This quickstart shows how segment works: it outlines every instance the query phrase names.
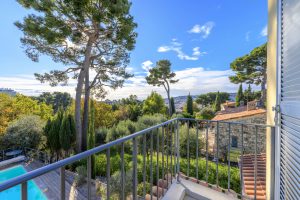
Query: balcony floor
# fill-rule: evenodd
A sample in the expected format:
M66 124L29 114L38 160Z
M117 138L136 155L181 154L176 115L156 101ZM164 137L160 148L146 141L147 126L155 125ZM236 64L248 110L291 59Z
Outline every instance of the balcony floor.
M222 193L207 187L198 184L188 180L180 179L180 184L175 181L174 182L163 198L163 200L233 200L238 199L234 197L234 196Z

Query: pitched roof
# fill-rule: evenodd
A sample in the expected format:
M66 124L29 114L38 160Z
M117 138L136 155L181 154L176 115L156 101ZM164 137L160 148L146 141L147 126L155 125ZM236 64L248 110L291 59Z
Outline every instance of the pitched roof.
M217 112L217 115L211 120L216 120L216 121L220 120L220 121L224 120L228 120L238 118L247 117L259 114L263 114L266 113L266 110L261 108L252 110L247 110L247 106L240 106L242 107L238 107L222 111Z

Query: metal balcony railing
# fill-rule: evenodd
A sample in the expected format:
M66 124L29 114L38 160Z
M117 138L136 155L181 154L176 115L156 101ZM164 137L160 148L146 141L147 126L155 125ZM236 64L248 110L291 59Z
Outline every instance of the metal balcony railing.
M106 157L106 197L102 198L110 199L111 195L111 150L120 155L120 182L121 192L120 199L126 199L125 188L125 165L124 158L126 145L130 144L130 153L132 157L132 188L130 194L132 199L138 199L138 194L137 190L138 184L143 184L142 198L150 199L159 198L163 196L171 183L175 180L179 182L181 177L192 177L198 181L202 180L208 184L211 182L218 188L222 186L224 189L224 176L220 183L219 170L220 166L227 166L227 186L226 190L232 191L231 180L231 167L236 167L241 166L240 179L243 183L243 154L254 155L254 188L252 196L255 200L257 195L257 171L258 167L257 156L260 153L264 153L265 149L260 147L262 139L259 134L259 131L263 132L268 128L273 130L274 127L261 124L247 124L236 122L229 122L205 120L199 120L184 118L176 118L113 141L78 154L45 166L9 180L0 184L0 192L15 186L21 184L21 200L27 200L27 182L54 170L60 169L60 199L65 199L65 167L75 162L83 159L87 159L87 199L91 200L92 156L101 153L105 153ZM241 182L240 184L240 190L235 192L242 198L247 196ZM215 166L213 174L216 180L211 180L209 168L212 163ZM238 154L232 154L232 145L237 143ZM239 135L238 141L232 141L232 134ZM199 162L205 162L205 169L199 169ZM146 184L147 180L150 184L150 192L146 190ZM245 135L247 135L247 146L245 140ZM138 161L138 157L143 158ZM167 185L165 188L161 185ZM228 139L227 143L223 142ZM165 180L166 184L162 184ZM199 174L204 176L199 177Z

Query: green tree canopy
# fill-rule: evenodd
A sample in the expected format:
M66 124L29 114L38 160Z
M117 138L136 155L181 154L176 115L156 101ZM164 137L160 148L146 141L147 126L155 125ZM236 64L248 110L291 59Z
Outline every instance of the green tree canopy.
M72 98L70 94L66 92L62 93L63 92L56 92L52 93L48 92L43 92L42 94L37 97L32 97L35 99L39 102L41 103L42 102L52 106L54 113L56 113L57 112L59 108L63 108L63 110L67 110L72 103Z
M154 113L166 114L166 108L164 100L162 96L156 92L151 92L150 96L148 96L144 102L143 107L143 113L146 114L156 114Z
M147 83L151 85L158 86L163 86L167 94L169 105L169 116L173 115L172 114L172 111L170 99L170 84L173 84L179 81L178 79L174 79L176 75L175 73L171 71L171 62L168 60L160 60L155 64L157 65L153 68L149 70L149 74L146 78Z
M230 81L237 84L242 83L260 85L261 87L261 92L262 94L261 99L264 103L265 102L266 94L266 87L265 89L267 76L266 74L267 60L267 43L253 49L250 53L236 59L230 64L230 68L235 72L235 75L229 77Z
M200 104L206 107L207 106L213 106L215 102L216 97L218 93L218 92L210 92L208 93L199 95L196 99L196 103ZM229 100L229 95L230 97L229 93L225 92L219 92L220 101L222 103L227 102L225 101Z

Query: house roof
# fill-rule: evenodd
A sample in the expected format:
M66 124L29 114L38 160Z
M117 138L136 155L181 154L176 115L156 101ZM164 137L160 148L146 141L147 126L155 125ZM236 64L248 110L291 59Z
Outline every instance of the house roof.
M242 179L243 185L243 193L252 198L254 198L255 192L255 156L254 154L251 154L247 155L243 155L242 159L243 163L242 165L243 181ZM265 200L266 198L266 154L262 153L264 154L257 154L257 163L256 184L256 199L259 200ZM239 163L239 164L241 168L241 159Z
M266 113L266 110L261 108L252 110L247 110L247 106L240 106L242 107L238 107L230 109L217 112L216 116L211 120L215 120L218 121L229 120L239 118L252 116L260 114L262 114Z

